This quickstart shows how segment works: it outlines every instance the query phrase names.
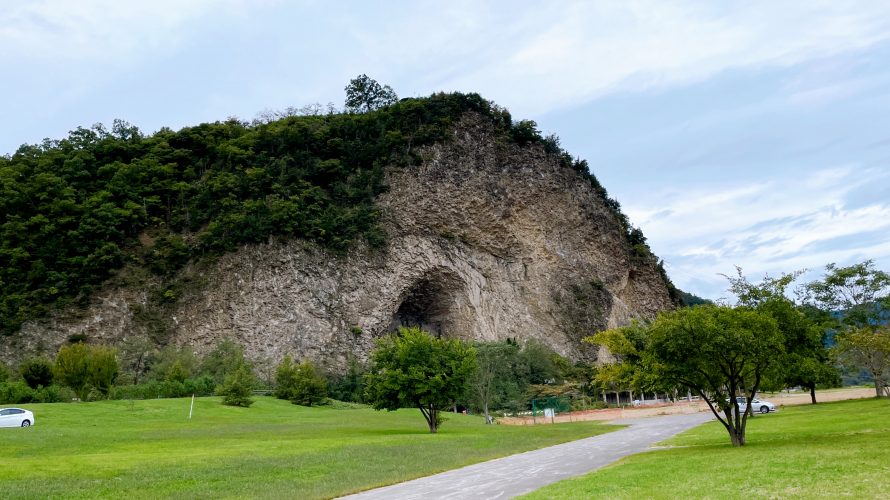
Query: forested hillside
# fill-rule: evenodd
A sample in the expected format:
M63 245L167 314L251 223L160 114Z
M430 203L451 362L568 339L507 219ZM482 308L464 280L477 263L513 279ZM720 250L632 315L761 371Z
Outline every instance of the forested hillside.
M582 171L623 223L634 251L649 257L643 234L629 225L617 202L609 198L583 161L574 160L553 137L543 138L532 121L513 123L509 113L476 95L454 93L407 99L368 113L339 113L287 117L266 123L246 123L234 119L171 131L166 128L148 136L123 121L116 121L110 131L102 127L78 128L66 138L23 147L10 156L0 156L0 330L6 336L17 331L23 322L46 314L53 307L87 300L96 287L125 264L143 266L159 276L170 276L191 259L219 254L246 243L266 241L273 234L307 239L341 252L360 239L374 247L384 242L374 198L384 190L384 168L391 165L406 167L420 163L421 146L447 140L451 125L466 112L475 112L495 122L505 142L540 144L566 167Z

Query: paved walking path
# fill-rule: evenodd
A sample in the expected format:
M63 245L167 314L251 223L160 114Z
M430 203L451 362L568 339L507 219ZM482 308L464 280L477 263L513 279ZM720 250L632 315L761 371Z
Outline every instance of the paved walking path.
M606 434L497 459L434 475L360 493L345 498L360 500L378 499L505 499L524 494L558 481L590 472L625 456L647 450L653 444L712 419L712 412L694 414L674 415L619 421L614 423L626 424L630 427Z

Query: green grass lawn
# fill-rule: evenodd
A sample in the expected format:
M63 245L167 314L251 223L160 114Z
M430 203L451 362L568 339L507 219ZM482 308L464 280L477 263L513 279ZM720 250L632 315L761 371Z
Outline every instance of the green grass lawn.
M534 499L569 498L799 498L826 497L887 498L890 493L890 401L870 399L784 408L779 413L756 417L749 422L746 447L731 448L726 431L717 421L698 427L661 444L675 448L657 450L629 457L611 466L582 477L560 482L535 492L527 497Z
M450 414L438 434L430 435L420 411L378 412L368 409L305 408L265 396L248 409L222 406L217 398L198 398L192 421L187 420L189 399L24 405L35 412L36 425L29 429L0 429L0 491L4 497L87 497L108 496L134 498L298 497L303 498L329 497L414 478L481 461L607 432L616 428L592 422L522 427L485 425L480 417Z

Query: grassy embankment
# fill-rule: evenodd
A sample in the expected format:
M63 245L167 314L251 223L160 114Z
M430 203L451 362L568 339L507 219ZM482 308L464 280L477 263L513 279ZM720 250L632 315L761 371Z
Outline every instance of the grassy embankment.
M448 420L437 435L430 435L418 410L402 410L390 413L363 409L304 408L271 398L260 398L248 409L221 406L218 398L198 398L192 421L187 420L189 399L24 405L36 413L36 426L29 429L0 429L2 461L0 480L5 498L87 497L108 496L134 498L298 497L305 498L329 497L413 478L494 458L607 432L616 428L592 422L534 427L486 426L480 417L447 414Z
M579 478L563 481L537 491L527 497L534 499L569 498L801 498L824 497L885 498L890 490L890 401L870 399L786 408L776 414L755 417L748 425L748 445L737 449L731 447L725 431L717 422L706 424L662 443L669 447L629 457L611 466Z

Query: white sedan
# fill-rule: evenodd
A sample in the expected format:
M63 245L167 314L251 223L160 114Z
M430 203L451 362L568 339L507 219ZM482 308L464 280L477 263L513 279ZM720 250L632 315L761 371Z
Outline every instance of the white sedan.
M757 411L763 414L777 411L776 405L770 402L761 400L755 398L751 400L752 406L752 412ZM745 397L737 397L737 400L740 412L744 412L747 407L747 401Z
M35 423L33 412L18 408L0 408L0 427L29 427Z

